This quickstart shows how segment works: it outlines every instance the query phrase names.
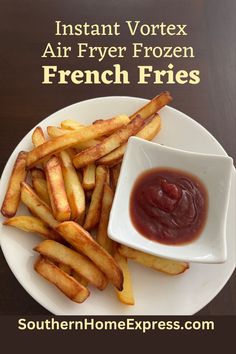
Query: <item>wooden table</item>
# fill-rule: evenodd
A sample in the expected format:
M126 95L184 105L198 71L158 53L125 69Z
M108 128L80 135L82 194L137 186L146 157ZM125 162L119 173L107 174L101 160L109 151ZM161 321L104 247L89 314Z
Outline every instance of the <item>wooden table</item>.
M1 137L0 142L1 150L1 169L2 171L13 149L29 130L44 118L55 111L73 103L98 96L117 95L126 95L150 98L163 90L170 90L174 98L173 106L192 117L210 131L223 146L230 156L236 157L235 120L236 104L235 40L236 26L235 16L236 2L232 0L221 2L210 0L188 1L152 0L142 1L138 0L102 1L91 0L69 1L36 1L22 0L20 6L16 1L4 0L1 3L1 28L2 34L1 49ZM123 31L120 37L86 38L54 38L55 25L53 21L61 19L66 23L112 23L116 21L122 23L128 19L132 20L139 19L147 23L164 23L187 24L188 36L180 38L136 37L136 41L145 41L146 45L190 45L194 48L195 58L181 59L124 59L119 62L130 70L131 85L42 85L42 65L49 63L65 68L69 67L73 69L97 68L103 70L117 61L104 59L99 65L93 60L78 59L74 57L70 59L45 59L39 58L47 42L57 43L58 41L75 44L79 41L89 41L90 45L127 45L133 41L127 36L127 31ZM14 277L1 252L0 257L0 279L1 283L0 302L0 314L47 314L47 312L28 295ZM191 70L198 67L201 72L201 82L197 85L136 85L134 65L153 65L156 69L165 68L170 62L180 69ZM203 315L220 314L236 314L236 272L217 297L208 305L199 312Z

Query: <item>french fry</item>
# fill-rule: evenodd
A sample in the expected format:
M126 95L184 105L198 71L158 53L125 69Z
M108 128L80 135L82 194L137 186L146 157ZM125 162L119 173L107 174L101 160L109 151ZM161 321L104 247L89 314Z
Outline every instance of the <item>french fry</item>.
M71 130L78 130L84 127L85 125L82 124L77 121L73 120L68 120L70 119L66 120L65 120L61 122L61 127L62 129Z
M73 276L72 275L72 269L67 265L62 263L58 263L57 266L62 270L69 275ZM79 281L78 279L75 280Z
M57 241L60 242L64 241L61 236L47 226L43 221L36 217L32 216L16 216L9 219L5 220L3 224L6 225L14 227L27 232L39 234L48 239L52 239Z
M60 128L61 127L52 126L48 126L47 129L47 133L50 138L55 138L69 133L68 130Z
M59 159L55 156L50 158L45 165L45 170L48 190L51 204L54 217L59 221L64 221L69 220L71 215L71 211L70 207L65 190L65 186L63 178L62 170Z
M97 119L91 123L94 124L100 123L105 120L103 119Z
M41 127L36 127L32 135L32 142L35 147L36 147L42 144L46 141L43 131Z
M66 150L66 151L70 157L71 159L72 160L77 153L76 149L74 148L70 148Z
M96 177L95 178L96 167L94 163L90 164L88 164L88 165L84 167L83 174L83 187L86 191L94 189L95 185Z
M101 214L99 222L96 240L108 253L112 254L114 247L114 242L108 237L107 230L109 219L110 212L113 200L114 193L110 186L106 183L105 182L104 188L102 202Z
M47 128L47 132L49 136L49 137L54 138L61 136L70 132L71 131L67 130L53 126L48 126ZM97 145L100 141L99 140L91 139L92 140L85 141L80 143L80 142L74 145L74 149L75 148L82 150L89 148L89 147Z
M19 205L20 200L21 182L25 181L26 175L26 159L27 153L23 151L21 151L18 155L13 168L10 178L5 196L5 197L2 204L1 211L2 215L9 218L9 217L13 217L16 213Z
M67 266L74 270L89 282L101 290L105 288L107 284L107 280L103 273L99 270L97 266L86 257L71 249L55 241L51 240L45 240L35 247L34 250L38 252L42 255L54 261Z
M155 97L137 111L130 116L130 120L132 120L138 115L140 115L144 120L151 116L157 112L166 105L170 103L172 100L172 98L169 92L166 91L161 93Z
M109 167L107 170L106 181L105 181L110 187L111 183L111 175Z
M112 256L97 243L93 239L88 232L79 225L72 221L60 223L56 228L56 231L69 243L78 251L81 252L93 261L97 266L106 276L118 290L122 290L123 286L123 274L120 268Z
M134 305L135 303L132 285L131 276L128 268L128 264L127 259L118 252L115 252L114 257L116 261L120 267L123 273L124 279L123 286L123 290L119 292L116 288L116 293L119 300L123 303L127 305Z
M61 263L57 263L56 265L62 270L69 275L73 276L77 281L83 285L79 280L80 279L77 279L72 275L73 271L68 265ZM56 263L54 262L53 262L54 264Z
M80 283L84 286L87 287L89 283L86 279L76 272L77 271L72 270L71 275L73 278L74 278Z
M28 168L31 168L45 159L61 151L69 148L75 146L79 142L83 142L98 138L105 134L106 134L115 129L118 129L129 122L129 118L124 115L120 115L113 118L104 121L98 124L85 127L79 130L72 131L67 134L62 135L52 139L36 147L31 151L27 155L27 159L26 164Z
M113 190L115 190L118 182L121 166L121 163L118 164L114 166L110 169L111 175L111 183Z
M81 184L82 184L83 180L82 172L79 170L77 170L77 175Z
M51 205L47 187L47 184L44 171L38 168L34 168L30 170L32 183L33 187L36 192L36 193L46 204Z
M96 169L96 180L95 187L93 191L90 204L85 219L84 226L83 226L86 230L90 230L98 224L100 217L102 200L104 184L106 179L107 169L102 166L98 166Z
M70 156L67 151L61 151L60 154L61 163L63 178L64 178L65 188L67 196L71 211L71 220L78 220L85 212L85 194L76 171L74 167Z
M72 277L66 273L46 258L40 257L35 264L34 268L37 272L51 283L53 284L60 290L69 298L73 301L78 302L76 303L81 303L87 299L90 293L88 289L78 282Z
M55 219L49 206L42 200L39 197L34 191L26 182L22 182L21 185L21 199L24 204L29 208L32 213L38 217L50 227L53 229L60 223Z
M141 128L144 124L143 119L138 115L134 120L124 127L123 127L116 131L108 137L98 144L94 146L80 152L74 157L73 162L76 168L80 168L86 166L86 165L94 162L115 149L128 140L131 135L135 135ZM96 127L99 123L95 124Z
M149 141L153 139L159 131L161 127L161 120L159 115L155 114L151 120L136 134L136 137L138 137ZM124 154L128 143L124 143L119 147L103 157L96 161L99 164L111 166L118 163L122 160Z
M176 275L182 273L189 268L189 267L188 263L171 260L148 254L128 247L123 245L119 245L118 248L119 253L125 257L126 257L135 261L147 267L149 267L158 271L160 271L170 275Z
M31 179L35 178L44 179L46 183L46 181L45 174L43 170L40 168L32 168L30 172L31 172Z
M46 176L46 191L44 188L44 193L48 192L49 202L48 204L52 207L53 214L55 218L59 221L64 221L70 219L71 212L70 207L65 190L65 186L62 173L62 170L59 158L57 156L53 156L47 159L44 159L43 164ZM32 137L32 141L35 147L42 146L46 141L44 134L41 127L37 127L34 131ZM43 197L38 193L41 198L45 201L45 196ZM40 186L45 188L45 186L42 186L42 181Z

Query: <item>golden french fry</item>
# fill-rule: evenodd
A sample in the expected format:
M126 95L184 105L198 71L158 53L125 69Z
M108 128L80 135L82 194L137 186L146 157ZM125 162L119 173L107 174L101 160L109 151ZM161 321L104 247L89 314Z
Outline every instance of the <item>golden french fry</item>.
M109 167L107 170L106 181L105 181L110 187L111 183L111 175Z
M110 169L111 175L111 183L113 190L115 190L118 182L121 166L121 163L118 164L114 166Z
M84 167L83 174L83 186L86 191L94 189L95 185L96 177L95 178L96 167L94 163L90 164L88 164L88 165Z
M105 288L107 284L107 279L97 266L86 257L80 254L74 250L67 247L55 241L51 240L45 240L33 249L38 252L42 255L54 261L67 266L74 270L92 284L101 290Z
M95 187L92 194L90 205L85 218L84 226L83 226L86 230L90 230L96 226L98 224L100 216L103 192L104 184L106 179L107 169L102 166L98 166L96 169L96 180Z
M46 258L40 257L35 264L34 268L37 272L51 283L53 284L60 290L69 298L77 303L81 303L86 300L90 293L88 289L81 284L72 277L66 273Z
M146 124L143 129L142 129L135 135L138 137L147 140L151 141L159 132L161 128L162 121L160 115L157 113L155 113L152 117L146 120Z
M63 263L57 262L50 259L50 260L66 273L70 275L75 278L78 282L85 286L89 285L88 284L88 282L81 276L77 273L69 266ZM70 248L70 245L69 247L64 239L63 239L67 246L68 247ZM77 276L77 277L75 276L76 274Z
M64 221L70 219L71 212L70 207L65 190L65 186L63 178L62 171L59 158L56 155L44 160L43 163L46 175L46 190L44 185L43 187L42 184L43 182L41 181L41 189L44 188L44 196L43 198L42 193L38 193L39 197L41 197L45 202L46 192L48 192L49 202L48 204L52 207L53 214L55 218L59 221ZM32 137L32 141L35 147L42 146L46 141L44 134L41 128L37 127L34 132ZM36 186L39 187L39 182Z
M45 170L48 190L51 204L54 217L59 221L64 221L69 220L71 215L71 211L70 207L65 190L65 186L63 178L62 170L59 159L55 156L50 158L45 165Z
M72 269L67 265L62 263L58 263L57 266L63 271L69 275L72 275ZM78 281L77 278L76 280Z
M30 170L32 183L33 187L36 192L36 193L43 201L49 205L51 205L47 187L47 184L44 171L43 170L36 168L34 168Z
M60 154L61 163L63 178L64 178L65 188L67 196L71 211L71 220L78 220L85 212L85 194L77 173L74 167L70 156L67 151L61 151Z
M151 120L136 134L136 137L138 137L149 141L153 139L159 131L161 127L161 119L159 115L155 114ZM128 143L124 143L119 147L108 154L104 156L98 160L97 161L98 164L107 165L111 166L118 163L122 160L124 154Z
M82 184L83 180L82 172L77 170L77 175L81 184Z
M32 168L30 171L31 175L31 179L37 178L40 179L44 179L46 183L46 181L45 174L43 170L40 168L34 167L36 168Z
M103 119L97 119L91 123L94 124L100 123L105 120Z
M36 127L32 135L32 142L35 147L36 147L42 144L46 141L43 131L41 127Z
M66 151L70 157L71 159L72 160L77 153L77 150L74 148L70 148L66 150Z
M157 112L166 105L170 103L172 100L172 98L169 92L166 91L161 93L155 97L133 114L130 116L130 120L132 120L138 115L140 115L144 120L151 116Z
M97 266L101 270L117 289L122 290L123 286L123 275L121 270L112 256L97 243L90 235L90 234L79 225L72 221L68 221L60 224L56 227L56 231L69 243L77 250L85 255L93 261Z
M127 259L118 252L115 252L114 257L116 261L120 267L123 273L124 279L123 286L123 290L121 291L116 290L117 296L119 300L123 303L127 305L134 305L135 303L132 285L131 276L128 268L128 264Z
M5 225L12 226L27 232L35 232L40 234L44 236L44 237L48 237L50 231L46 224L43 221L36 217L32 216L16 216L9 219L5 220L3 224Z
M73 162L76 168L80 168L86 166L86 165L94 162L115 149L128 140L131 135L135 135L141 128L144 124L144 120L138 115L134 120L124 127L123 127L116 131L108 137L98 144L94 146L80 152L74 157ZM94 125L97 126L98 123Z
M44 201L39 198L39 197L34 191L27 183L23 182L21 184L21 199L24 204L29 208L32 213L38 217L49 226L54 229L59 223L54 217L50 208Z
M41 235L46 238L55 240L60 241L58 242L64 241L61 236L54 231L49 228L48 228L47 224L38 218L33 216L25 216L21 215L23 216L16 216L4 221L4 225L12 226L27 232L36 233Z
M84 127L85 125L82 124L77 121L73 120L68 120L70 119L66 120L65 120L61 122L61 127L62 129L71 130L78 130Z
M114 193L110 186L106 183L105 182L104 188L102 202L101 212L98 229L97 233L96 240L108 253L112 254L114 248L114 244L112 240L108 237L107 230L109 219L110 212L113 200Z
M126 257L135 261L145 266L165 273L171 275L176 275L184 272L185 270L189 268L189 267L188 263L171 260L148 254L128 247L123 245L119 245L118 248L119 253L125 257Z
M26 175L26 159L27 153L23 151L21 151L18 155L13 168L12 173L10 177L5 197L2 204L1 211L2 215L6 217L12 217L16 214L19 204L20 200L21 186L21 182L25 181Z
M86 279L76 272L77 271L72 270L71 276L73 277L80 283L84 286L87 287L89 283Z
M69 148L75 146L79 142L83 142L98 138L103 135L115 129L117 129L129 122L129 118L124 115L120 115L113 118L104 121L95 125L91 125L87 127L82 128L79 130L72 131L67 134L62 135L52 139L36 147L31 151L27 155L27 159L26 163L28 168L34 167L37 163L41 162L45 159L61 151Z
M47 130L49 137L53 138L64 135L65 134L67 134L71 131L60 128L52 126L48 126L47 129ZM89 147L97 145L100 141L98 140L92 139L87 141L86 141L79 143L81 142L79 142L72 147L82 150L89 148Z
M61 136L69 133L68 130L64 129L54 126L48 126L47 129L47 133L50 138L53 138Z

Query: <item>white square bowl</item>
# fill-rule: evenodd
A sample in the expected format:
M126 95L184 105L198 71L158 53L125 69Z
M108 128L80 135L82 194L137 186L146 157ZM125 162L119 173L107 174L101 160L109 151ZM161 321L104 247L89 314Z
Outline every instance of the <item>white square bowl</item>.
M221 263L225 262L227 258L226 237L226 218L230 192L231 178L233 166L233 162L232 158L225 156L201 154L167 147L135 137L130 137L127 148L123 161L119 179L109 221L108 232L110 238L120 243L147 253L162 257L176 260L206 263ZM148 239L140 234L133 225L130 216L130 195L134 184L138 176L143 172L149 169L158 167L171 168L181 170L196 176L202 181L206 188L208 193L208 210L206 223L199 237L191 243L180 245L166 245Z

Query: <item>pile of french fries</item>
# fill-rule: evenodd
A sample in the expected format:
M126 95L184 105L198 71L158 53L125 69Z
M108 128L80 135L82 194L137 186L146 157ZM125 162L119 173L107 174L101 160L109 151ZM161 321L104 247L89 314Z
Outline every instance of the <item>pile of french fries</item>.
M35 270L64 293L67 297L76 302L81 303L87 299L90 294L90 284L103 291L109 282L114 286L119 300L124 304L131 305L135 302L127 259L131 259L143 265L171 275L180 274L188 268L188 264L184 262L178 262L149 255L116 243L108 237L107 231L109 216L118 179L122 160L129 137L134 135L147 140L152 140L158 133L161 127L161 119L157 112L172 100L169 92L163 92L129 117L125 115L121 115L105 120L97 120L93 124L86 126L74 120L63 120L60 127L48 126L46 137L41 127L37 127L32 134L33 149L28 152L20 152L15 162L1 210L6 219L4 225L12 226L30 233L37 233L45 239L33 249L40 254L35 264ZM20 201L27 207L31 215L16 215Z

